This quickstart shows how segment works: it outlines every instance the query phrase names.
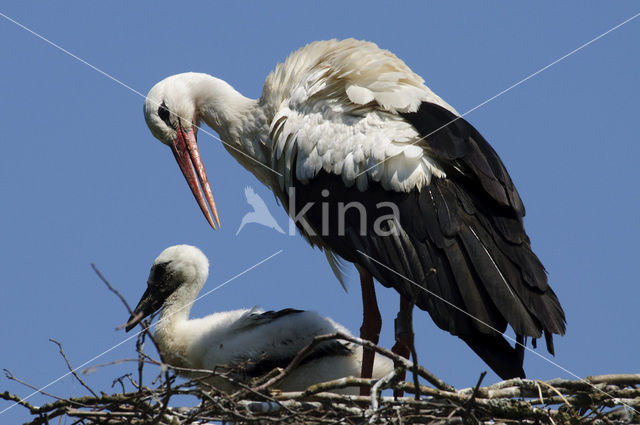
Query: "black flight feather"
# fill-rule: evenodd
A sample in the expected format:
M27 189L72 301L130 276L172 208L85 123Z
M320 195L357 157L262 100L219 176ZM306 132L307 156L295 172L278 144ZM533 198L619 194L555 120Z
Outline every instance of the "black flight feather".
M552 334L565 334L565 315L556 296L548 285L544 267L531 249L523 224L524 206L501 160L484 138L462 117L447 126L457 116L437 105L423 103L416 113L400 114L426 138L419 143L447 174L445 178L433 177L429 186L407 192L386 191L379 182L370 181L365 192L354 186L346 187L341 176L322 170L306 184L295 178L297 169L286 170L295 191L295 206L285 196L281 200L288 211L299 211L313 202L304 217L316 234L310 234L297 222L298 227L308 240L366 268L383 286L392 287L429 313L437 326L461 338L502 378L525 376L522 369L523 347L511 347L501 334L510 324L519 336L538 338L544 333L548 351L553 353ZM340 207L350 202L358 202L366 208L366 234L360 234L361 218L357 208L347 209L345 217L339 217ZM389 210L377 208L380 202L393 202L398 208L400 216L395 220L387 218ZM329 232L321 232L324 211L328 210ZM381 230L396 229L392 235L379 234ZM328 199L320 195L325 189L331 193ZM340 232L339 223L344 223L344 232Z

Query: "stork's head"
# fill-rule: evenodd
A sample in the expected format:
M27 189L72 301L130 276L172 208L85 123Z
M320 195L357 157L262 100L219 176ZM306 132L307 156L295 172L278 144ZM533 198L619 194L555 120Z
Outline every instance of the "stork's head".
M197 109L196 95L193 82L195 77L202 74L187 73L175 75L167 78L156 84L150 91L144 103L144 113L146 122L153 135L163 143L171 148L181 170L193 194L208 222L215 229L214 219L219 227L220 221L206 173L198 148L196 135L200 120Z
M142 320L160 309L171 296L179 303L184 304L178 308L186 308L196 297L208 277L209 265L207 258L197 247L186 245L177 245L165 249L155 260L150 271L146 290L130 317L126 325L127 332Z

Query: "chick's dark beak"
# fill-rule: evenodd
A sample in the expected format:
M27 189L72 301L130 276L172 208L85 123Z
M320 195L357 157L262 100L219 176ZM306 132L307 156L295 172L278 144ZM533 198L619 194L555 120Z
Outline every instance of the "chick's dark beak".
M128 320L125 327L127 333L145 318L154 313L161 308L165 300L157 289L149 286L141 298Z

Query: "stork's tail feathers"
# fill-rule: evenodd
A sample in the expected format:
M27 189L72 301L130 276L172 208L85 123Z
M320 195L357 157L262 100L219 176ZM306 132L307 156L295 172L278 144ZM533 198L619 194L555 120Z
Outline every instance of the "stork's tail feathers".
M523 367L523 358L521 350L513 347L500 335L491 335L482 334L471 336L459 336L485 363L490 366L492 370L504 380L518 377L525 378L525 373Z

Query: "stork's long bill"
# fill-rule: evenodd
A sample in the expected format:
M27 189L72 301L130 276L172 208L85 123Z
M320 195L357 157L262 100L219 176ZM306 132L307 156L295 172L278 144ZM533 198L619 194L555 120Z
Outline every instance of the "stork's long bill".
M176 137L171 146L172 151L181 170L199 206L205 217L213 229L216 230L216 222L218 227L220 226L220 220L205 169L198 149L195 128L193 125L187 133L179 123Z

